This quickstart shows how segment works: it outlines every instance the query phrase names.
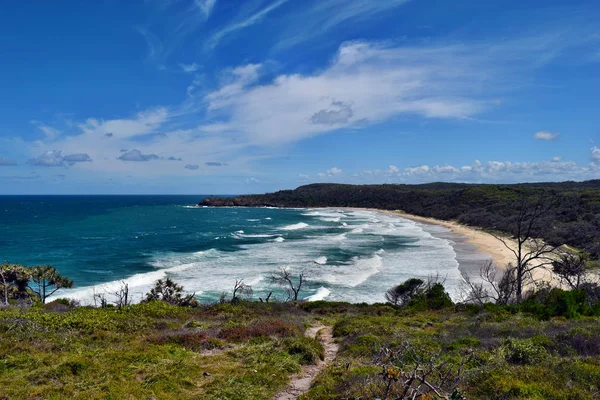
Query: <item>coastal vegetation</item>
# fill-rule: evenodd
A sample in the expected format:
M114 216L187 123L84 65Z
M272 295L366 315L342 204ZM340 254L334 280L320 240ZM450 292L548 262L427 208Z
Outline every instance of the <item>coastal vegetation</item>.
M191 307L156 300L120 307L83 307L64 300L24 307L0 308L0 396L9 399L49 398L97 399L116 398L207 399L272 399L303 366L321 362L324 353L322 341L303 336L308 326L332 326L335 341L340 345L338 356L324 368L301 399L403 399L407 393L428 393L426 398L479 399L589 399L600 395L600 306L587 307L584 292L556 290L532 295L519 305L471 304L452 304L441 283L408 282L406 286L412 288L402 304L357 304L326 302L254 302L243 300Z

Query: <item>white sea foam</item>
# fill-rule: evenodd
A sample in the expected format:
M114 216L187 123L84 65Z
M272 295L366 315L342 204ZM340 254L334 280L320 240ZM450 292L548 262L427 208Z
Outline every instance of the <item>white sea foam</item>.
M328 259L324 256L320 256L314 260L314 263L321 265L325 265L326 264Z
M341 265L337 266L330 272L320 277L320 280L335 285L340 286L355 287L363 283L372 276L378 273L382 266L382 258L379 254L369 258L354 258L353 263L348 265Z
M272 218L270 217L266 217L265 220L272 220Z
M320 287L314 294L309 296L305 298L305 300L310 301L316 301L323 300L330 295L331 291L328 289L324 287Z
M318 218L322 221L327 222L340 222L341 218L339 217L335 217L333 218Z
M308 227L309 225L303 222L285 226L279 229L289 231L301 229Z
M171 277L185 288L188 293L202 293L201 298L213 302L223 290L230 292L235 279L243 278L245 282L252 285L257 297L269 292L281 290L264 278L279 267L287 267L294 271L306 270L306 276L312 287L323 286L314 293L308 292L310 301L325 298L338 301L367 302L383 301L383 294L389 287L412 277L426 278L430 275L439 273L446 278L446 286L450 294L456 298L461 277L452 247L447 240L434 237L414 222L366 211L348 211L343 214L344 234L332 235L330 230L320 230L303 222L283 227L278 229L298 232L286 238L271 231L252 233L237 233L221 236L221 240L231 240L234 234L239 238L255 238L250 242L236 242L237 251L221 251L214 249L190 253L168 253L154 254L149 264L155 269L125 278L135 301L139 301L143 293L147 293L156 279ZM71 297L88 304L92 303L94 291L111 293L120 289L121 281L115 280L102 285L70 289L58 292L56 297ZM315 215L315 219L340 217L341 213L326 211L338 216ZM329 259L322 254L331 254L337 254ZM408 242L411 246L402 246Z

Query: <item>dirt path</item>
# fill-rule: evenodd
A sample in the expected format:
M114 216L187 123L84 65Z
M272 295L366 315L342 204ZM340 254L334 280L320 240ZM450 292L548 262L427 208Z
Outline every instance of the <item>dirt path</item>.
M305 335L309 337L315 338L320 331L319 338L325 350L325 361L320 361L315 365L310 365L304 366L300 372L291 377L291 381L287 388L275 396L273 400L294 400L309 390L312 382L315 378L336 356L339 348L338 344L333 342L332 328L328 326L319 325L310 328L306 330Z

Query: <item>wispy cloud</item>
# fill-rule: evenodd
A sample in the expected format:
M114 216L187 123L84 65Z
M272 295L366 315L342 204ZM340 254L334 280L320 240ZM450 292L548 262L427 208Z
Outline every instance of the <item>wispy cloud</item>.
M341 26L345 23L364 21L409 2L409 0L319 0L304 8L293 16L289 16L286 24L287 28L283 33L275 48L280 49L288 47L323 36L333 29Z
M210 16L216 4L216 0L194 0L198 8L205 14L207 18Z
M199 70L200 66L198 64L194 63L190 64L186 64L180 63L179 66L183 71L187 73L191 73Z
M475 160L472 164L463 166L441 165L422 165L401 169L391 165L386 175L400 182L418 182L445 181L472 182L511 182L540 181L574 179L593 179L600 171L600 164L581 165L573 161L564 161L559 156L547 161L531 162L491 161L485 163Z
M56 167L71 166L77 163L86 162L92 162L91 157L87 154L83 153L79 153L67 155L63 156L61 151L55 150L51 150L45 152L39 156L31 159L27 162L33 166L52 167Z
M595 146L590 149L591 153L591 159L595 162L599 162L600 164L600 148L596 146Z
M217 46L221 40L230 35L256 24L260 22L270 13L289 1L290 0L277 0L266 7L248 16L243 15L238 18L238 21L232 23L226 26L212 35L207 44L209 48L213 48Z
M553 133L546 131L537 131L533 136L534 139L539 140L549 141L558 138L560 134L558 133Z

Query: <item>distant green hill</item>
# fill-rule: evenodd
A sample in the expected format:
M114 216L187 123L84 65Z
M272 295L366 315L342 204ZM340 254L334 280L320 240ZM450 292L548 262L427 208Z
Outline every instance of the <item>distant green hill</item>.
M556 200L556 205L540 224L541 228L537 234L552 244L568 244L591 254L594 259L600 259L600 179L581 182L504 184L481 184L435 183L416 185L392 184L374 185L318 184L302 186L295 189L259 195L247 195L230 198L207 198L199 204L204 206L293 207L352 207L400 210L417 215L447 220L455 220L469 225L512 233L518 208L523 197L534 198L543 196Z

